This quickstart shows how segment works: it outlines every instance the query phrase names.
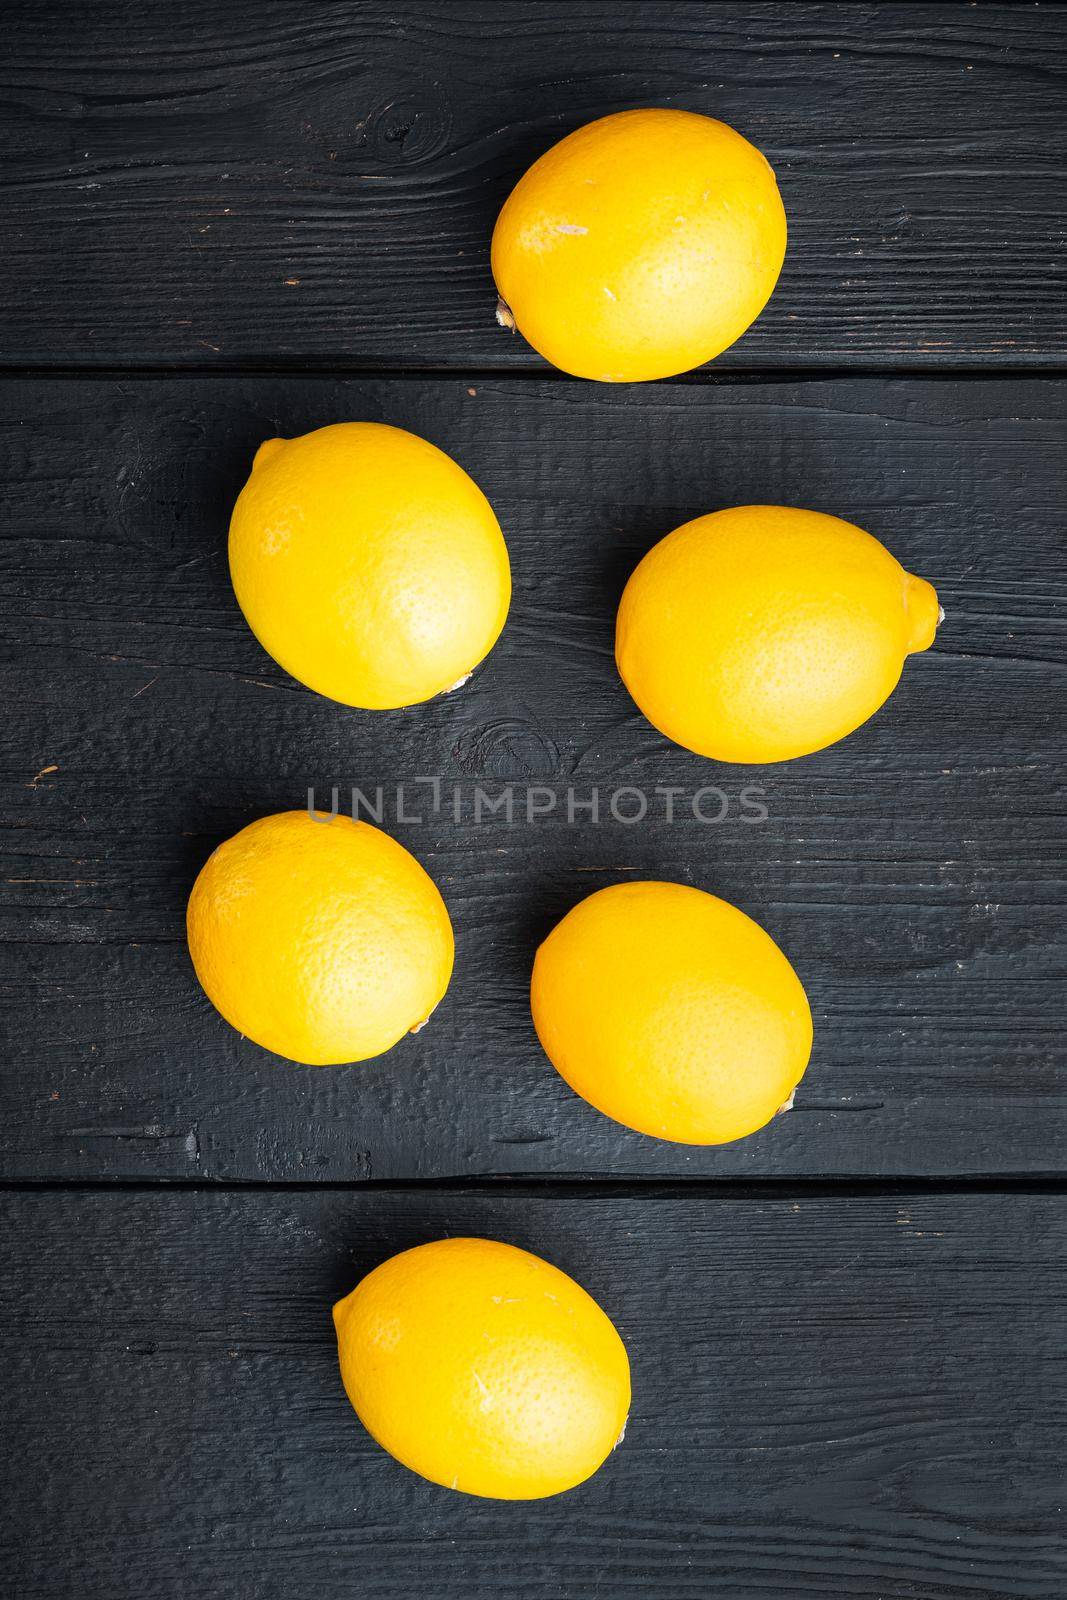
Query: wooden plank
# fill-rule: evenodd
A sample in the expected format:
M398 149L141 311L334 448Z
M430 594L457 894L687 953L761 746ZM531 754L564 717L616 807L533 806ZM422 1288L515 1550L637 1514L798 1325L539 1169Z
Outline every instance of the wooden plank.
M171 1177L309 1180L538 1172L741 1175L1062 1173L1062 754L1064 386L1053 382L847 381L605 389L548 383L216 379L9 382L0 386L4 752L0 769L0 991L9 1046L0 1092L4 1173L18 1178ZM432 437L472 471L497 505L513 556L516 601L503 640L469 686L454 697L398 715L351 712L298 688L264 655L241 619L227 581L226 515L260 438L345 417L387 418ZM638 556L668 528L705 509L760 499L818 506L858 520L939 587L948 615L933 651L911 661L890 706L842 746L800 762L758 770L705 763L656 736L626 697L610 658L614 604ZM716 1151L672 1147L622 1130L574 1098L539 1052L525 990L537 941L581 895L636 873L704 884L757 916L788 950L812 996L818 1040L795 1110L752 1139ZM184 947L184 901L213 844L257 815L379 783L388 788L384 821L436 874L457 924L459 968L432 1026L372 1065L338 1070L288 1067L233 1034L198 991ZM651 811L636 827L612 820L608 798L623 785L643 789ZM704 784L721 785L730 807L721 826L696 821L689 801ZM513 782L518 820L473 817L475 787L497 799ZM427 773L459 787L461 819L428 810ZM567 785L580 801L601 790L602 821L566 820ZM559 801L551 814L523 821L529 786L547 786ZM762 787L767 822L741 821L741 790ZM397 822L395 785L402 781L422 824ZM673 824L656 786L680 786Z
M180 8L11 0L4 10L6 57L0 131L4 147L5 307L2 358L10 362L322 363L337 365L541 367L529 349L497 328L487 254L493 219L514 181L536 156L573 127L620 108L666 104L719 116L766 151L781 179L792 239L783 279L766 313L723 363L728 366L1056 364L1067 352L1063 283L1065 145L1062 100L1067 53L1067 14L1058 6L720 4L464 0L306 4L194 0Z
M856 1198L565 1197L512 1193L26 1193L3 1196L9 1384L3 1464L15 1557L4 1564L19 1600L183 1600L190 1594L239 1600L289 1600L294 1594L384 1600L420 1593L442 1600L558 1600L588 1596L776 1600L1060 1600L1067 1582L1062 1517L1065 1200L1050 1196L920 1194ZM328 1308L374 1263L414 1243L460 1232L503 1238L541 1253L578 1278L614 1318L631 1354L635 1400L624 1444L589 1484L553 1501L512 1505L476 1501L424 1483L377 1449L352 1414L340 1385Z

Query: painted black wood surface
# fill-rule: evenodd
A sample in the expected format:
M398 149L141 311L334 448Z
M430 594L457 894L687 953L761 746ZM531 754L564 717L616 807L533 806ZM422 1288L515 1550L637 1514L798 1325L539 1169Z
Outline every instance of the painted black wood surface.
M872 379L623 389L550 382L180 378L11 382L0 388L0 455L11 490L3 607L11 648L3 676L18 762L4 773L2 965L13 1056L0 1088L7 1175L326 1179L538 1172L769 1174L1062 1173L1064 966L1057 887L1063 865L1063 618L1054 607L1067 578L1060 512L1067 498L1063 386L1039 380L986 383ZM494 500L511 548L516 594L505 636L472 682L454 696L401 714L352 712L300 688L261 651L236 608L225 565L227 515L259 441L349 416L409 426L455 454ZM710 508L758 500L812 504L859 521L938 587L948 616L931 653L911 659L895 697L863 731L823 755L766 769L725 767L687 754L653 731L626 696L610 649L617 594L640 554L673 525ZM782 942L812 994L818 1039L794 1112L745 1142L710 1151L674 1146L625 1131L577 1100L548 1065L531 1027L526 990L535 946L565 909L596 887L634 875L694 881L743 906ZM374 1063L343 1069L296 1068L239 1039L199 992L184 947L184 901L213 845L259 814L329 800L336 783L341 805L383 786L384 820L438 878L457 926L457 977L429 1028ZM612 818L611 795L631 786L648 797L649 816L636 826ZM696 821L691 797L706 784L720 787L728 810L720 825ZM473 816L476 789L499 801L512 785L516 818ZM602 821L566 807L597 788ZM425 774L444 780L437 817ZM662 787L679 787L669 824ZM616 807L634 816L640 793Z
M425 1593L437 1600L623 1600L933 1597L944 1600L1061 1600L1067 1581L1062 1534L1062 1366L1067 1323L1062 1285L1064 1207L1054 1198L1026 1194L733 1199L689 1191L627 1198L515 1191L504 1195L177 1192L5 1196L0 1211L11 1248L3 1291L13 1384L3 1464L20 1552L5 1573L20 1600L101 1600L150 1595L163 1600L290 1600L297 1595L389 1600ZM538 1504L480 1502L424 1483L382 1453L362 1430L341 1390L328 1309L365 1271L399 1247L466 1232L505 1238L543 1254L578 1278L612 1314L630 1350L635 1398L625 1440L594 1480L563 1497Z
M2 1398L0 1593L22 1600L409 1600L1063 1600L1064 1553L1063 714L1065 547L1063 220L1067 11L1060 5L709 5L687 1L137 4L5 4L0 79L5 314L0 324L0 1183ZM570 128L613 109L667 103L722 115L763 147L778 170L791 223L781 287L757 325L714 367L674 384L615 390L563 380L494 324L487 241L497 206L528 161ZM352 415L399 422L454 452L497 505L513 557L515 604L502 642L460 695L401 715L371 718L309 695L266 659L240 618L225 576L227 514L259 440ZM947 621L879 717L834 751L766 771L705 764L656 736L623 693L610 655L614 606L631 566L664 531L701 510L759 499L817 506L859 521L940 589ZM464 1231L513 1240L572 1271L617 1319L635 1368L635 1409L624 1447L586 1487L538 1506L481 1503L423 1484L373 1447L346 1405L336 1369L328 1308L368 1267L406 1245ZM569 1094L537 1049L524 994L534 946L558 915L594 887L640 873L707 884L760 918L791 955L814 1001L817 1047L794 1111L751 1140L714 1152L660 1145L616 1127ZM184 899L211 846L256 815L305 802L308 786L386 788L384 821L436 874L457 922L458 974L431 1028L366 1068L296 1069L237 1039L198 992L183 945ZM499 796L556 806L533 823L473 822L475 789ZM652 815L629 827L605 809L620 787L648 792ZM603 821L565 819L566 789L600 789ZM708 783L728 796L722 823L698 823L688 803ZM744 786L763 788L766 822L741 821ZM425 816L430 774L461 813ZM396 783L424 821L397 820ZM672 824L657 787L680 786Z
M4 358L17 361L260 363L544 367L522 341L497 329L487 253L493 219L517 176L561 135L599 115L638 105L670 105L722 117L763 148L777 170L790 220L790 248L781 285L766 312L722 364L936 366L997 360L1036 365L1062 363L1067 347L1063 263L1067 152L1063 114L1067 16L1059 5L706 5L687 0L516 0L317 3L192 0L164 11L139 0L6 1L0 135L4 151Z

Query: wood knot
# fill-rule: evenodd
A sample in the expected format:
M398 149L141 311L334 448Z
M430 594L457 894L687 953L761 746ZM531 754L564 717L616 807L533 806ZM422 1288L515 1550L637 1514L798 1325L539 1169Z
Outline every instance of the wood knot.
M363 128L365 146L377 161L391 165L411 166L424 164L437 156L447 144L452 126L451 108L442 90L437 85L417 83L408 85L382 102L368 117Z

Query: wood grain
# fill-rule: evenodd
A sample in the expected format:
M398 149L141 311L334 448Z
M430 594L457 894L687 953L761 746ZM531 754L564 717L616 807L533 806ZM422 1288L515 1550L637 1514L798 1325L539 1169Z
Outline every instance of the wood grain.
M684 0L337 0L156 6L8 0L0 78L6 305L0 342L0 1156L0 1338L6 1363L0 1571L17 1600L501 1600L1062 1600L1065 1304L1064 1091L1064 441L1067 8L1056 5L714 5ZM497 208L528 163L570 129L611 110L669 104L722 117L758 143L776 166L790 220L790 254L770 307L719 364L679 384L615 390L563 381L496 324L487 246ZM396 716L354 713L307 693L264 656L239 615L226 577L225 523L258 442L350 416L389 420L433 438L473 473L497 507L514 560L515 602L502 642L461 694ZM838 748L781 768L739 769L702 762L654 734L617 682L611 651L613 612L628 571L662 533L698 512L759 499L814 506L860 521L938 587L948 618L881 715ZM421 1482L370 1442L341 1393L328 1308L396 1249L465 1232L524 1244L575 1275L613 1316L631 1351L636 1401L624 1445L589 1485L555 1501L514 1506L469 1500ZM582 894L640 874L698 883L742 905L782 942L812 996L817 1046L794 1111L754 1138L715 1152L664 1145L617 1128L569 1093L536 1046L525 993L536 942ZM197 989L183 942L184 900L213 844L255 817L305 800L383 789L384 821L440 882L457 927L458 972L431 1028L365 1068L297 1069L240 1040ZM649 795L649 816L629 826L608 809L622 787ZM698 821L690 800L706 784L723 789L725 819ZM473 815L513 787L516 821ZM565 809L598 788L601 819Z
M1064 385L1055 381L819 380L613 389L550 382L216 378L9 381L0 386L1 610L6 741L0 776L0 996L9 1043L0 1096L4 1173L21 1178L361 1179L534 1172L742 1175L1062 1174L1063 871ZM501 644L460 694L395 716L352 712L302 690L264 655L238 613L225 571L227 514L259 441L349 416L407 425L454 453L496 504L512 552L516 600ZM938 587L948 615L932 652L912 659L889 706L844 744L810 759L765 769L719 767L669 745L638 715L613 670L611 628L620 588L642 552L679 521L717 506L761 500L815 506L857 520ZM535 944L567 908L596 887L636 875L694 881L743 906L779 939L810 990L817 1046L794 1111L754 1138L715 1151L675 1147L623 1131L570 1094L539 1052L525 994ZM458 973L431 1027L376 1062L348 1070L292 1068L239 1039L200 995L184 947L184 900L211 847L254 817L330 793L386 788L384 822L438 878L457 925ZM610 817L610 793L627 785L649 795L649 817L632 827ZM476 788L497 799L514 783L519 820L472 819ZM689 801L707 784L722 787L730 809L720 826L696 821ZM602 822L565 814L568 785L580 802L600 788ZM768 821L742 820L742 790L760 787ZM532 786L556 809L526 824L521 813ZM402 781L422 824L398 822L394 786ZM443 778L445 810L430 811L426 774ZM673 823L657 787L680 787Z
M332 366L541 368L531 350L496 327L487 249L495 215L514 182L536 156L574 127L619 108L664 104L720 116L761 146L777 169L790 221L790 249L782 281L768 309L722 366L1062 364L1067 347L1064 282L1066 13L1059 5L738 5L592 0L282 3L190 1L180 8L70 0L59 6L12 0L4 7L5 64L0 70L6 308L0 356L9 363L321 363Z
M1062 1197L902 1194L861 1199L556 1196L513 1188L509 1194L104 1192L3 1196L5 1343L11 1374L2 1470L16 1556L4 1566L19 1600L186 1600L289 1600L296 1594L383 1600L423 1593L440 1600L589 1600L589 1596L777 1600L1059 1600L1067 1583L1062 1517L1065 1208ZM591 1482L555 1501L510 1505L472 1500L418 1480L374 1445L351 1412L339 1382L329 1309L374 1264L399 1249L440 1236L469 1233L506 1239L542 1254L579 1279L614 1318L631 1354L635 1400L624 1443Z

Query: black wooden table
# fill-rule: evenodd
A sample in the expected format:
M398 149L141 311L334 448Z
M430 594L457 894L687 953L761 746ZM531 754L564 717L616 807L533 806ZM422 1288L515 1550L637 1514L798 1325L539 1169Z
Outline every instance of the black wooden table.
M1063 286L1067 10L1049 5L732 5L627 3L9 4L0 74L5 256L0 438L3 483L2 1072L6 1523L2 1571L16 1600L496 1599L829 1600L1063 1598L1065 1296L1062 874L1067 308ZM430 437L471 471L497 508L512 554L516 598L503 640L463 694L392 716L351 712L302 690L262 653L235 607L224 560L227 515L259 441L344 418L385 419ZM612 388L565 379L496 326L487 248L495 211L530 159L575 125L630 105L675 105L723 117L767 151L791 221L787 267L765 315L715 366L668 384ZM839 747L785 766L740 770L701 762L653 733L612 667L612 619L624 579L649 545L692 514L751 500L811 505L860 522L938 587L948 618L883 713ZM423 1483L375 1448L351 1414L337 1375L329 1307L371 1265L408 1244L466 1231L532 1247L577 1277L613 1315L632 1355L636 1401L624 1448L581 1490L535 1505L478 1502ZM657 1143L615 1126L571 1095L536 1046L525 993L536 942L578 897L636 874L705 885L754 914L788 950L812 997L817 1045L793 1112L741 1144L706 1151ZM431 1028L376 1062L347 1070L287 1066L238 1038L198 991L183 942L184 900L209 850L244 823L332 788L384 789L385 822L441 883L457 929L457 976ZM636 788L655 798L642 822L567 820L565 792ZM521 815L474 822L473 795L511 787ZM687 797L711 783L727 796L721 822L697 821ZM743 820L741 790L760 787L767 820ZM671 823L657 789L684 793Z

